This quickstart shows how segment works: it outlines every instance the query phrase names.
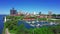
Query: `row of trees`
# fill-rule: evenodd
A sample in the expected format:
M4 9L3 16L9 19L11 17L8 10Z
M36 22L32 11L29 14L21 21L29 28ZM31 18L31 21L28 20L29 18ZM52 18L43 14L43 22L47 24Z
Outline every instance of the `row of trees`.
M6 15L7 19L16 20L20 19L21 20L25 17L23 16L7 16Z
M24 16L7 16L7 19L18 20L18 19L23 20ZM30 17L28 18L32 18L40 20L47 20L47 18L38 18L35 16L34 17Z

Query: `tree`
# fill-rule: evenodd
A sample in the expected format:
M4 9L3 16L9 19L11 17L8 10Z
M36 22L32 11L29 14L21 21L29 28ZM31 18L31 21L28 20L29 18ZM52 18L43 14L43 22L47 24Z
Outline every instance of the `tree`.
M24 24L22 24L19 26L18 27L16 34L24 34L24 30L25 30Z
M52 16L56 16L56 14L52 14Z
M37 28L34 30L34 34L53 34L53 32L51 31L52 30L47 27L40 27L42 28Z

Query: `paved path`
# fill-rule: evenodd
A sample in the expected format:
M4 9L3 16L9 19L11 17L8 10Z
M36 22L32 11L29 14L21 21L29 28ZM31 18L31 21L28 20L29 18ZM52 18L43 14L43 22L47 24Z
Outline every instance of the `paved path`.
M8 30L8 28L6 28L5 34L10 34Z

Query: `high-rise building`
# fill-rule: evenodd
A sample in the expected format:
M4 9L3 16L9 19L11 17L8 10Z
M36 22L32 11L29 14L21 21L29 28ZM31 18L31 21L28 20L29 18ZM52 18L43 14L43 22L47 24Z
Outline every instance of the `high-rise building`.
M49 14L48 18L49 18L53 17L50 15L52 15L52 11L48 11L48 16Z
M16 11L13 7L10 11L10 15L14 15L17 14L17 9Z
M39 12L39 15L41 15L41 12Z
M52 15L52 11L48 11L48 15Z
M36 12L32 12L32 15L36 15L38 13Z

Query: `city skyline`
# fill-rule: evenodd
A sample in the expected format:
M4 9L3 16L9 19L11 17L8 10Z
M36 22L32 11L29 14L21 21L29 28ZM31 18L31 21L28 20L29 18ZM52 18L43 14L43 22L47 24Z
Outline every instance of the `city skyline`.
M0 14L9 14L10 13L10 9L13 7L18 11L29 12L30 13L35 12L39 13L37 12L42 12L43 14L47 14L49 12L47 11L52 11L52 13L59 14L60 14L60 0L0 0Z

